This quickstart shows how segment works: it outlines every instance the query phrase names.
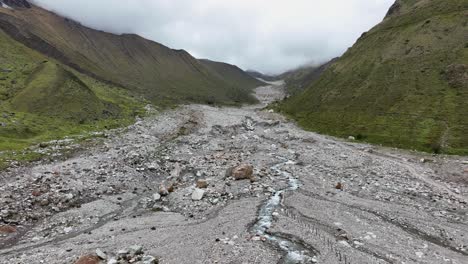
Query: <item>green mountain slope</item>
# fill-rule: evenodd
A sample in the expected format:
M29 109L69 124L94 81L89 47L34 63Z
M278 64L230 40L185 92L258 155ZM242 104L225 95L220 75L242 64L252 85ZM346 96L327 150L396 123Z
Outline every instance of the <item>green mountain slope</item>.
M159 104L176 103L190 101L204 103L208 102L223 103L238 103L239 93L243 93L243 98L249 98L248 93L241 87L236 86L223 76L215 75L187 52L182 50L174 50L157 43L132 34L116 35L88 28L77 23L36 6L32 5L31 8L18 8L14 10L0 7L0 27L12 37L28 46L81 72L100 80L124 87L131 91L144 96L148 99Z
M105 103L97 97L95 93L83 82L71 72L66 70L59 65L51 62L45 62L38 66L30 75L26 83L25 88L18 93L11 101L13 109L22 112L32 113L72 120L77 120L81 122L88 120L103 118L106 114L112 116L111 109L118 113L117 109L112 109L111 104L106 107Z
M468 153L468 34L468 0L402 0L396 2L383 22L362 36L338 61L328 68L314 84L309 86L306 91L285 101L280 107L282 111L297 119L300 125L315 131L346 137L352 135L371 142L406 148L415 148L428 151L454 153Z
M318 80L321 75L328 67L334 63L337 59L336 58L328 62L318 66L309 66L301 67L297 69L290 71L284 73L278 76L278 78L284 80L286 85L286 88L289 94L292 95L299 93L305 90L309 86L313 85L314 82Z
M91 78L50 59L14 40L0 29L0 168L4 159L13 159L17 160L35 158L37 154L26 153L21 150L33 144L70 135L128 124L134 119L135 115L143 113L144 101L133 98L126 90Z
M251 76L237 66L225 63L208 60L204 59L200 59L199 62L204 66L211 71L213 75L217 76L217 78L221 78L227 80L231 84L235 86L240 88L240 97L243 94L250 94L252 90L257 87L266 85L267 84Z

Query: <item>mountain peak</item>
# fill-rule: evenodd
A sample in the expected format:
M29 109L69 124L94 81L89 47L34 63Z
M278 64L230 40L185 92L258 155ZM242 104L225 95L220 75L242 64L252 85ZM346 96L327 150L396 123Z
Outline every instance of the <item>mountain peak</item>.
M2 7L7 8L31 8L31 4L26 0L0 0L0 3Z

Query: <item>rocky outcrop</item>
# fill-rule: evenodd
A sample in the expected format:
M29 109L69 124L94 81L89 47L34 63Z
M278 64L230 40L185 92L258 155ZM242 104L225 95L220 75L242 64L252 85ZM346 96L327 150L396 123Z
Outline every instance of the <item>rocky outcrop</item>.
M28 1L24 0L0 0L0 3L2 3L10 7L17 8L31 8L31 4Z

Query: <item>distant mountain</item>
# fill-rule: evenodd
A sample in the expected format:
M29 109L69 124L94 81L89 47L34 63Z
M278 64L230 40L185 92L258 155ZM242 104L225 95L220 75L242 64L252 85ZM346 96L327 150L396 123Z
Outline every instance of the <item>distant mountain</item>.
M247 70L246 72L251 76L255 78L260 79L271 82L279 80L280 79L276 76L268 75L261 73L257 71L251 70Z
M235 85L236 87L240 87L244 94L249 94L252 90L252 89L257 87L267 85L265 83L249 75L249 74L238 67L237 66L225 63L213 61L205 59L199 59L199 62L207 68L216 76L223 79L229 80L230 83Z
M157 106L170 106L175 104L189 102L219 104L238 104L255 102L251 89L264 84L234 66L215 62L199 61L183 50L174 50L136 35L116 35L92 29L31 4L25 0L0 0L0 150L20 150L34 143L85 131L95 130L128 124L138 115L143 113L143 107L150 102Z
M214 101L218 103L235 103L234 98L230 98L230 94L240 92L244 88L237 86L221 76L215 76L197 60L184 50L174 50L157 43L132 34L116 35L88 28L78 23L21 0L4 0L5 5L22 8L0 8L0 29L16 40L37 51L94 78L123 87L131 91L135 92L156 103L173 103L189 101L198 102Z
M368 32L363 34L353 47L321 74L319 79L308 84L304 92L292 97L281 105L282 111L297 119L300 125L311 130L345 137L352 136L372 142L401 147L448 153L468 153L468 0L398 0L391 8L383 22Z

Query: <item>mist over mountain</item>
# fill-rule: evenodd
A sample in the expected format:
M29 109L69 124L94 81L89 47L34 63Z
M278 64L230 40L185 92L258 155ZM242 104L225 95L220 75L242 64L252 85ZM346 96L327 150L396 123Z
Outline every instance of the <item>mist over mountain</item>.
M331 0L327 1L311 0L296 0L286 5L284 1L274 0L227 0L221 1L207 0L181 0L173 1L155 0L123 1L105 0L96 1L92 0L75 1L67 0L34 0L36 4L70 18L90 27L114 33L135 33L173 48L184 49L196 57L226 62L237 65L244 69L253 69L269 74L277 74L310 63L320 64L340 55L355 42L360 35L382 20L394 0Z

